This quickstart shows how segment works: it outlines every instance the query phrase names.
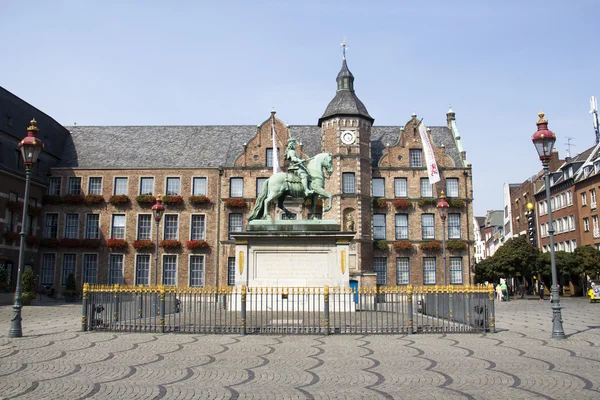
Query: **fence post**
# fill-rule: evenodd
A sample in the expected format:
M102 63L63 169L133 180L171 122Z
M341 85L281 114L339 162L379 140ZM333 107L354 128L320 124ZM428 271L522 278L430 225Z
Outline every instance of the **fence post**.
M407 288L407 292L408 324L408 334L414 334L413 321L414 314L413 307L413 289L412 285L408 285Z
M114 297L113 295L114 301L114 312L113 314L114 322L118 322L119 320L119 315L120 295L120 291L119 286L120 285L116 284L113 287Z
M82 313L82 329L80 329L84 332L87 331L87 323L88 301L88 297L89 287L88 283L84 283L83 288L83 292Z
M246 300L247 290L246 285L242 285L241 294L241 333L242 335L246 335L246 307L247 303Z
M164 284L159 286L160 299L159 318L160 316L159 323L160 327L159 330L160 334L165 332L165 288Z
M471 318L471 296L473 292L473 288L472 286L467 284L465 290L465 322L468 327L473 327L474 324L472 323Z
M139 287L137 288L136 288L138 304L138 318L142 318L143 314L143 294L142 289L143 288Z
M329 335L330 333L330 318L329 297L329 286L325 285L327 286L324 286L324 325L325 335Z
M491 333L495 333L496 332L495 325L494 292L495 293L494 289L493 284L488 284L488 304L487 306L489 318L489 328Z

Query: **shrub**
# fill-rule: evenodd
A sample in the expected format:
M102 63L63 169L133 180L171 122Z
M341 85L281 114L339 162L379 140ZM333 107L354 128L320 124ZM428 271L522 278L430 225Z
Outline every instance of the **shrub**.
M129 203L130 201L129 197L126 195L114 195L110 197L109 202L110 203L115 206L119 206L124 205Z
M247 201L243 198L229 198L225 199L225 206L229 208L242 208L247 206Z
M162 240L159 245L165 249L180 249L181 247L181 242L177 240Z
M460 208L464 207L466 203L465 200L456 198L450 198L452 199L448 199L449 206L455 208Z
M100 204L104 202L104 197L100 195L94 194L87 194L84 199L84 203L87 205L93 205Z
M182 205L184 201L182 196L176 195L169 195L165 196L162 196L162 198L163 204L167 205L176 206Z
M149 240L136 240L133 242L133 246L135 249L142 250L150 250L154 249L155 245L153 241Z
M76 205L83 204L84 202L84 196L80 195L67 194L62 197L62 203L70 205Z
M467 248L467 244L465 241L455 240L451 240L446 242L446 249L458 251L459 250L464 250Z
M399 241L395 241L393 244L394 249L397 251L408 251L413 250L413 246L411 242L407 240L403 240Z
M387 201L386 199L382 198L377 198L373 199L373 205L376 209L377 208L387 209L388 206Z
M79 292L77 288L75 277L73 273L70 273L67 278L65 290L63 291L63 295L67 300L70 299L75 299L79 296Z
M42 198L42 204L45 205L51 205L62 204L63 200L61 196L57 195L43 195Z
M9 290L8 281L8 273L6 269L2 268L0 268L0 289L4 291L8 291Z
M190 196L189 199L190 204L198 206L201 205L206 205L210 204L210 200L207 196L203 195L198 195L200 196Z
M436 240L434 240L430 241L422 242L419 246L421 250L426 251L437 252L442 250L442 246L440 242Z
M421 198L420 200L419 198L418 205L419 207L424 208L430 206L437 206L437 200L432 198Z
M141 206L153 205L156 201L156 197L151 195L138 195L136 198L136 202Z
M375 240L373 244L375 250L376 249L383 250L387 250L388 248L387 241L385 240Z
M208 248L209 246L209 244L204 240L188 240L186 246L189 249L197 249Z
M394 202L394 207L398 208L399 209L405 209L412 208L413 206L413 202L407 199L396 199Z
M15 242L19 240L20 236L20 234L16 232L12 231L6 231L3 235L6 240L11 242Z

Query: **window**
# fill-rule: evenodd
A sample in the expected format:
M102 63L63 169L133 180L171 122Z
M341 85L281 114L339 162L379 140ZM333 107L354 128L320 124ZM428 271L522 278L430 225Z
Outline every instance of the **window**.
M386 223L385 214L373 214L373 236L374 240L386 240Z
M124 214L112 214L112 223L111 238L118 239L125 239L125 224L126 218Z
M567 200L567 204L568 206L572 205L572 191L567 191L566 196Z
M507 218L508 216L508 206L505 206L504 211L504 217Z
M459 179L457 178L447 178L446 181L446 195L449 197L455 197L455 198L459 197Z
M462 284L463 282L462 257L450 257L450 284Z
M44 239L45 238L57 238L58 224L58 214L56 213L48 213L45 217Z
M102 193L102 178L100 177L90 177L88 183L88 194L101 195Z
M422 239L426 240L429 239L435 239L434 214L422 214Z
M395 240L406 240L409 238L408 229L408 214L396 214L395 219Z
M235 274L236 276L235 269L235 257L229 257L228 260L228 276L227 283L230 287L235 285Z
M66 214L65 219L65 227L64 236L65 238L74 239L78 238L78 232L79 214Z
M242 198L244 194L244 185L243 178L231 178L230 181L230 197L233 198Z
M395 197L408 197L407 180L406 178L395 178L394 181L394 193Z
M451 213L449 214L448 215L448 238L451 239L460 239L461 237L461 229L460 214L456 213Z
M410 266L408 257L398 257L396 260L396 285L406 285L410 283Z
M151 240L151 233L152 215L148 214L138 214L138 221L137 240Z
M256 197L258 198L260 194L262 191L264 184L268 178L256 178Z
M141 178L140 179L140 195L153 195L154 178L150 177L143 177Z
M110 254L109 263L109 285L119 284L123 284L123 254Z
M420 181L420 196L423 198L432 198L433 196L433 185L429 182L429 178L421 178Z
M566 193L562 193L561 196L561 205L562 207L566 207L567 205L567 198Z
M68 194L75 195L80 195L81 193L81 178L79 177L69 177L68 182Z
M61 183L61 178L59 177L53 177L49 178L49 183L47 189L47 194L50 195L60 195L61 193L60 189Z
M163 255L163 285L170 286L175 286L176 282L176 261L177 255Z
M51 253L52 254L42 254L41 270L40 283L42 285L52 285L54 282L54 275L56 260L56 255Z
M124 177L116 177L114 181L114 195L127 195L128 193L128 178Z
M164 216L164 225L163 240L178 240L178 214L169 214Z
M569 229L570 231L574 231L575 229L575 220L574 215L571 215L568 217L569 221Z
M436 283L436 259L433 257L424 257L423 260L424 269L423 274L423 283L426 285L431 285Z
M291 213L288 215L281 213L283 214L279 214L280 218L280 220L297 220L297 214L293 213Z
M592 215L593 227L594 233L595 235L598 230L599 225L598 224L598 217L599 216L595 215L593 217Z
M242 224L242 214L240 213L233 213L229 214L229 233L230 231L229 239L233 241L233 237L231 235L232 232L241 232L243 227Z
M191 220L191 226L190 233L191 231L190 240L205 240L206 236L206 230L205 215L201 215L195 214L197 215L192 215Z
M168 177L166 180L166 195L171 196L176 195L180 195L180 178L176 177Z
M207 178L205 177L194 177L192 187L193 185L192 191L193 189L192 194L195 196L207 195Z
M98 254L84 254L83 271L83 283L96 284L97 282L98 258Z
M587 195L584 191L584 193L581 193L581 200L582 206L588 205L587 204Z
M376 274L376 285L387 285L387 257L374 257L374 263L373 267Z
M149 285L149 277L150 255L148 254L138 254L136 257L136 280L135 284L138 285L145 285L145 286Z
M99 214L87 214L86 218L85 239L99 239Z
M63 254L63 261L61 281L61 285L66 285L67 280L70 273L75 275L76 263L76 254Z
M590 192L590 198L591 206L593 209L596 205L596 193L595 189L591 189Z
M190 258L190 262L189 266L190 270L189 275L190 273L190 280L189 285L198 287L199 286L204 286L204 256L200 255L191 255Z
M353 173L343 173L342 176L342 192L345 194L355 194L356 192L355 179L355 174Z
M267 148L266 151L266 166L269 167L273 167L273 148ZM278 160L280 160L280 151L278 147L277 152Z
M409 151L410 167L417 168L423 167L422 158L422 150L420 149L410 149Z
M372 195L373 197L384 198L385 196L385 179L383 178L373 178L372 181Z

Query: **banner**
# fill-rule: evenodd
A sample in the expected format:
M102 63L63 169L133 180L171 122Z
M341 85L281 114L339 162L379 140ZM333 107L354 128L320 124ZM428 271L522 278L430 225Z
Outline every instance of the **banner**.
M272 114L272 139L273 145L272 152L273 174L275 174L279 172L281 172L279 160L279 153L277 145L275 128L274 123L274 114Z
M435 159L434 154L431 143L428 136L424 125L421 120L419 127L419 132L423 146L424 155L427 167L427 171L430 183L433 184L440 181L440 177L438 168Z

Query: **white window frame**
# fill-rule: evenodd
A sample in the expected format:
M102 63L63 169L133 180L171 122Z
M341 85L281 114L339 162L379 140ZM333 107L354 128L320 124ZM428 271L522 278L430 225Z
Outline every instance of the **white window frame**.
M116 253L109 254L108 279L108 284L111 285L117 284L122 285L124 282L123 272L124 264L124 258L125 258L124 254Z
M103 178L101 177L89 177L88 180L88 194L93 195L102 195ZM94 180L94 183L91 181ZM96 181L99 180L99 183Z
M162 284L166 286L177 286L177 278L178 262L178 258L176 254L163 254L162 261ZM173 266L173 269L166 270L165 261L168 257L170 261L174 259L174 262L169 261L169 267ZM167 271L169 273L168 282L167 279ZM170 275L173 274L173 276Z
M205 286L205 255L190 255L189 260L189 287L201 287ZM195 272L194 273L193 268L198 267L193 263L200 261L199 270L199 276L194 276Z
M163 240L179 240L179 214L164 214L163 217L164 224L163 225ZM172 224L173 216L175 221L175 230L173 234L173 225L168 224Z
M115 239L125 239L126 237L126 214L123 214L120 213L116 214L112 214L111 217L111 225L110 238ZM117 225L115 224L116 220L116 218L122 218L122 227L121 225ZM120 233L122 228L122 235L118 235L115 233ZM118 229L118 231L115 230Z
M407 198L408 196L408 182L407 178L397 177L395 178L394 179L394 194L395 198Z
M410 284L410 257L396 257L396 285L406 285Z
M195 176L197 177L192 177L192 195L197 196L207 196L207 191L208 181L207 177L199 177Z
M181 195L181 177L173 176L168 176L170 177L165 177L165 194L168 196L177 196Z
M154 193L154 188L155 178L153 177L140 177L139 186L140 187L139 194L142 195L153 195ZM151 180L151 187L149 192L144 190L143 183L146 180Z
M457 178L447 178L446 181L446 196L453 198L458 198L460 194L459 185L459 179Z
M230 189L229 194L230 194L229 198L244 198L244 178L242 177L231 177L230 180Z
M114 181L113 194L116 195L128 195L128 178L126 177L114 177ZM120 182L124 182L124 188L120 187Z

